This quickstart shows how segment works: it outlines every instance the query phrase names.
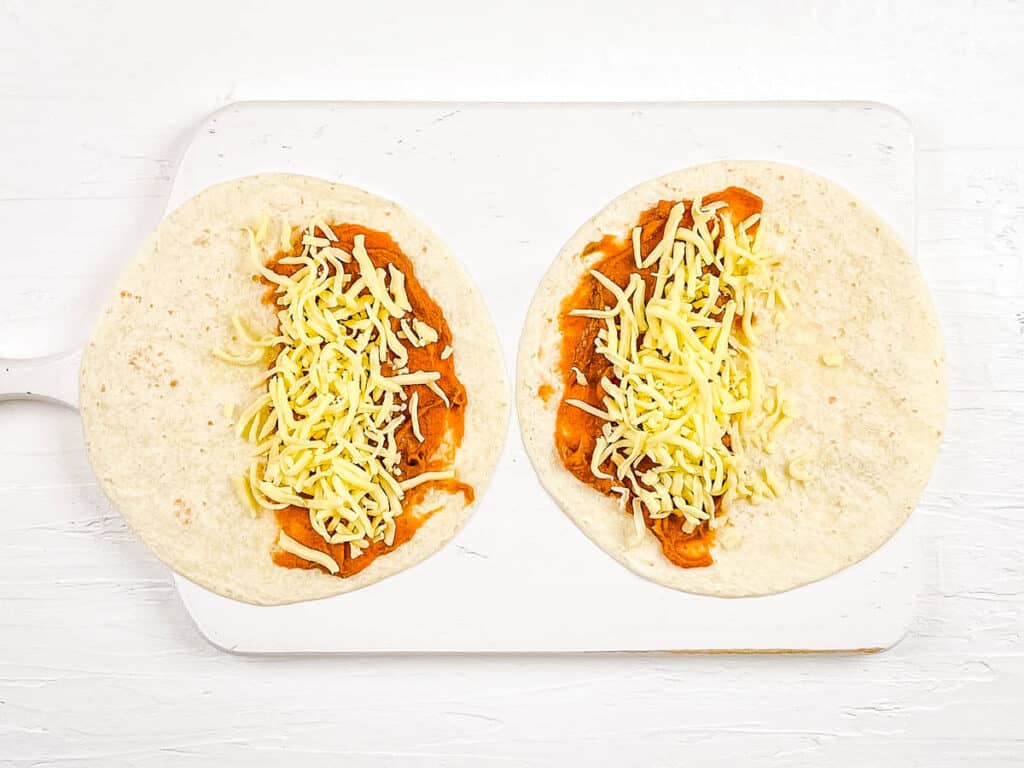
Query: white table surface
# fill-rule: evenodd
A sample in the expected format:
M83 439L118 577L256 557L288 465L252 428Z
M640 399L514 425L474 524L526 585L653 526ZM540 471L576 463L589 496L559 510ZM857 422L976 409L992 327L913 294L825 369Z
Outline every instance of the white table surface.
M276 765L287 752L301 766L656 765L1004 766L1024 764L1024 440L1024 108L1024 7L1019 3L793 3L787 13L749 3L614 3L528 4L364 3L347 10L338 0L279 8L194 2L61 4L6 0L0 14L0 357L54 353L84 340L113 276L160 216L178 155L203 115L231 101L244 98L422 99L874 99L894 104L916 121L919 151L919 254L939 307L972 307L944 323L951 368L951 417L935 477L919 514L924 550L924 583L911 633L897 648L878 656L240 658L217 651L198 636L174 594L168 572L132 537L102 499L85 461L76 414L39 402L0 405L0 766Z

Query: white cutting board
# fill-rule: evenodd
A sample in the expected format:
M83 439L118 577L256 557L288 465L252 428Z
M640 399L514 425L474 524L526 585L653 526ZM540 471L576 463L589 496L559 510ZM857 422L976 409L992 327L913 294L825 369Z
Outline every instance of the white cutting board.
M861 103L799 104L439 104L276 102L236 104L216 112L201 126L180 164L168 204L168 211L212 183L262 171L298 172L352 184L401 203L428 223L451 247L483 291L499 331L511 379L521 326L535 287L564 242L580 224L618 194L644 180L686 166L723 158L775 160L797 164L836 180L866 201L912 246L915 239L913 130L902 116L885 106ZM741 599L708 598L676 592L645 581L611 559L579 532L541 488L522 447L513 413L509 437L491 485L466 527L448 546L422 564L362 591L323 600L279 607L256 607L223 598L176 576L181 598L200 631L219 648L245 653L374 652L782 651L880 650L898 642L908 627L919 582L918 549L914 520L871 557L831 578L777 596ZM72 361L15 372L41 392L65 398Z

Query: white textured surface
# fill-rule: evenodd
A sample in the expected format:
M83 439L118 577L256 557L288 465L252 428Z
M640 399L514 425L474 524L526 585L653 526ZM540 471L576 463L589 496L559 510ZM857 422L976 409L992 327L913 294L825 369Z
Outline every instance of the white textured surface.
M455 14L451 3L418 6L315 4L308 29L337 29L338 43L299 49L297 13L255 8L242 13L207 2L70 6L10 1L0 6L0 217L5 236L0 255L0 355L48 354L85 337L112 276L160 216L176 159L198 119L229 100L244 98L864 98L891 102L917 122L919 151L919 252L942 314L952 369L950 422L935 481L919 514L926 563L917 616L907 640L884 655L847 657L241 658L222 654L198 637L174 594L168 575L106 509L84 460L76 415L37 403L0 404L0 764L23 766L275 764L288 752L303 765L655 765L1006 766L1024 763L1024 478L1020 457L1024 442L1024 142L1021 138L1024 6L996 3L798 3L787 14L742 3L702 7L699 39L687 11L667 2L631 23L622 6L555 9L549 2L538 30L524 3ZM694 56L720 62L704 72L693 67Z

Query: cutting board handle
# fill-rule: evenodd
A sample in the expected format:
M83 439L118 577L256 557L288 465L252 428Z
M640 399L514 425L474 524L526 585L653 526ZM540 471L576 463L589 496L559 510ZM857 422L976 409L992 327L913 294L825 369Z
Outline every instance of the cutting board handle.
M79 405L79 387L78 382L82 351L76 350L44 358L16 359L0 359L0 401L25 399L54 402L76 410Z

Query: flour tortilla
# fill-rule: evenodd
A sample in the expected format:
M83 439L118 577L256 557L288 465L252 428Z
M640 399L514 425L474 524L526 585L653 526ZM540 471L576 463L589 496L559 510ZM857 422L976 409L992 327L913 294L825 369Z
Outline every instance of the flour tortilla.
M389 233L413 263L417 278L443 310L452 332L455 369L467 392L465 435L454 464L459 479L471 485L480 499L497 460L507 425L508 391L497 336L481 294L441 240L400 206L358 189L304 176L269 174L238 179L208 188L166 217L126 270L85 351L81 374L81 410L88 453L102 487L136 532L161 560L189 579L223 595L256 604L279 604L329 596L362 588L412 566L439 550L466 521L471 511L460 495L429 493L423 504L445 504L406 543L349 578L338 578L318 571L277 567L270 558L279 529L271 512L254 520L233 493L228 478L248 469L254 446L235 435L232 419L224 415L225 405L246 406L258 392L251 387L259 368L229 365L212 357L211 348L230 345L230 316L238 311L257 328L273 328L273 312L260 301L264 288L254 280L244 227L269 219L267 257L276 249L282 216L294 227L318 217L330 222L358 224Z
M776 593L827 577L862 559L888 540L909 517L930 475L945 419L945 372L941 338L928 292L914 261L887 226L851 194L834 183L799 168L764 162L717 162L680 171L642 184L620 196L579 229L564 247L538 289L527 318L518 357L517 404L524 441L535 468L547 490L584 533L619 562L643 577L674 589L715 596L749 596ZM785 459L804 454L814 478L777 499L757 505L737 501L728 512L732 523L720 531L713 549L714 565L686 570L668 562L650 531L638 542L631 517L619 511L615 501L579 481L563 467L554 446L555 416L564 391L559 376L559 305L601 253L580 258L583 247L607 234L626 237L642 212L662 200L692 199L733 185L744 187L763 197L763 248L785 257L779 275L793 305L784 327L772 333L762 324L760 355L768 383L780 383L801 416L784 434L772 456L752 455L755 465L767 464L785 478ZM822 353L839 351L846 360L838 369L821 364ZM537 395L542 384L555 389L546 402Z

